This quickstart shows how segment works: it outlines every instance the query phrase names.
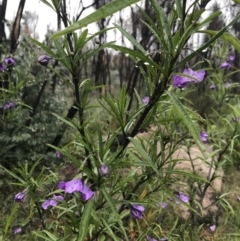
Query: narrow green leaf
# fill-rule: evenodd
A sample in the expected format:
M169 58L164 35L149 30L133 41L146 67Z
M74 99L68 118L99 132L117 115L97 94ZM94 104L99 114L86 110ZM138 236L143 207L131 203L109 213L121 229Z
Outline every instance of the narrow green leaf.
M101 188L101 190L103 194L109 205L112 212L112 214L117 220L119 226L121 230L123 235L125 236L125 240L128 240L128 236L126 232L123 224L119 214L117 211L116 206L113 201L111 197L108 192L107 192L105 188Z
M76 51L77 51L81 50L84 45L85 45L87 36L88 34L88 29L85 29L81 34L79 37L78 42L76 44Z
M84 18L73 24L63 30L56 33L51 36L51 39L55 39L60 37L64 35L74 31L82 28L86 26L91 23L96 22L113 14L133 4L138 2L140 0L124 0L118 1L120 0L115 0L113 1L90 14Z
M59 56L59 60L72 74L72 69L71 64L69 59L69 55L68 57L67 54L64 50L64 49L61 44L58 40L54 40L54 43L57 50L58 58Z
M86 235L88 231L90 218L91 218L91 213L94 208L94 198L90 199L92 200L88 200L87 204L85 205L84 209L79 226L79 235L77 241L84 241L86 239Z
M57 55L49 48L45 45L41 43L35 39L34 39L30 37L30 40L39 46L44 50L52 57L57 58Z
M185 108L182 104L174 94L168 91L167 93L171 99L173 104L175 108L175 109L181 118L183 122L186 126L191 134L195 142L202 152L203 152L204 148L200 139L199 134L200 132L196 126L193 122Z
M153 8L155 12L155 14L158 20L159 28L158 28L161 33L162 31L163 36L165 36L168 49L166 49L164 50L170 53L173 53L173 46L171 32L170 25L168 21L168 18L164 10L156 0L150 0ZM162 26L162 30L161 28Z
M232 45L236 48L239 53L240 51L240 43L239 39L234 36L232 36L232 35L228 33L225 33L219 37L221 38ZM218 32L219 31L209 30L201 30L203 31L198 31L199 33L203 33L211 35L213 35L213 36L217 34Z
M51 8L56 12L55 8L47 1L45 0L41 0L41 2L42 2L47 5L47 6Z
M201 53L201 51L205 49L209 46L217 39L223 34L224 34L225 31L240 19L240 13L237 17L226 26L220 30L220 31L204 44L198 49L182 60L178 66L176 66L177 69L179 65L180 66L181 66L188 62L189 61L197 55L197 53Z
M43 230L43 232L53 241L55 241L60 240L58 238L48 231L47 230Z
M4 170L6 172L11 176L23 184L25 184L25 181L16 174L13 172L9 170L2 166L1 166Z
M147 162L158 175L160 175L158 169L156 167L148 154L144 149L139 142L139 141L136 140L132 138L129 138L131 142L134 146L137 152L143 159L143 160Z
M6 223L5 221L4 236L5 238L8 232L8 230L11 224L15 214L17 212L19 205L18 203L15 203L13 208L12 209L10 214L7 218Z
M145 50L139 42L130 34L124 29L120 26L116 24L113 24L116 28L120 30L121 32L133 45L134 46L143 53L145 54L146 52Z
M183 12L181 2L180 0L175 0L177 15L178 13L178 17L180 20L182 25L183 21Z
M104 218L101 218L101 220L108 232L108 235L112 237L111 238L115 241L120 241L123 239L119 239L114 233Z

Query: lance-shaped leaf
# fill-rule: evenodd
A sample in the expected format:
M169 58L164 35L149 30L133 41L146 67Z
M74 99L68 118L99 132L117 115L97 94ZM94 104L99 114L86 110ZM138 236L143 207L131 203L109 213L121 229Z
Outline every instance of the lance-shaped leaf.
M96 22L113 14L133 4L138 2L140 0L124 0L118 1L120 0L115 0L95 11L84 18L76 22L63 30L56 33L52 35L51 39L55 39L79 29L80 29L94 22Z

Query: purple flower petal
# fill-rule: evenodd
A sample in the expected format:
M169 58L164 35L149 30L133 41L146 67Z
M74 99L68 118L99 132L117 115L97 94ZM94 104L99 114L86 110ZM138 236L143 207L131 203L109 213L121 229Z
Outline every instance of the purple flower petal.
M52 58L46 55L41 55L38 59L38 63L43 66L47 66L50 60L51 58L52 60Z
M105 176L109 173L109 169L107 165L103 164L102 164L99 169L99 172L101 176Z
M57 206L58 202L59 201L63 201L64 199L64 197L60 195L53 195L53 197L47 200L43 203L42 204L42 208L45 210L52 206Z
M213 232L215 231L216 227L216 225L212 225L212 227L211 225L209 229Z
M143 217L143 212L145 211L145 207L141 205L136 204L132 204L134 205L131 205L131 209L130 212L133 218L136 219L142 219Z
M206 132L202 131L200 134L200 138L203 143L206 143L208 139L208 134Z
M14 235L18 234L22 232L22 228L20 227L16 228L14 231Z
M225 61L226 62L223 62L220 66L220 68L224 68L229 69L231 68L231 64L230 63Z
M4 59L4 60L7 66L8 65L15 65L16 64L16 60L12 57L8 57Z
M230 54L228 62L229 61L231 62L234 61L236 57L234 56L236 55L231 55Z
M162 201L161 206L163 209L167 207L169 205L165 202L163 202Z
M56 158L60 158L61 157L61 153L58 151L56 151Z
M94 192L82 181L82 187L80 191L82 199L85 201L86 201L90 199L94 196Z
M65 182L64 181L60 181L58 184L58 189L66 190L65 189Z
M149 101L149 97L147 96L142 99L142 100L144 104L147 104Z
M210 87L211 90L215 90L216 88L216 87L213 83Z
M5 69L6 71L6 66L2 63L0 63L0 70L2 73Z
M18 202L23 202L25 195L23 192L19 192L21 193L17 193L15 196L15 201Z
M180 193L177 195L175 196L183 202L188 203L189 201L189 197L187 195ZM176 200L176 203L179 204L180 203L179 200Z
M83 184L81 180L79 179L73 179L72 181L66 182L65 183L65 192L70 194L77 191L81 191L83 187Z
M230 82L226 82L225 84L225 88L229 88L231 85L231 83Z

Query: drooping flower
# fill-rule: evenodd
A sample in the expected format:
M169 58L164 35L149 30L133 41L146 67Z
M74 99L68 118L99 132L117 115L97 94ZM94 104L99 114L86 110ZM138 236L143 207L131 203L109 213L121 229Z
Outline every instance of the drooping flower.
M60 181L58 184L58 189L66 190L65 189L65 182L64 181Z
M231 83L230 82L226 82L225 84L225 88L229 88L231 85Z
M82 185L82 181L79 179L73 179L73 180L66 182L65 183L65 192L70 194L74 192L82 190L83 186Z
M42 204L42 208L45 210L47 210L49 207L54 206L52 207L57 206L58 202L59 201L63 201L64 199L64 197L60 195L53 195L53 197L47 200Z
M149 101L149 97L147 96L145 96L142 100L144 104L147 104Z
M203 143L206 143L208 139L208 134L206 132L202 131L201 133L200 131L200 138Z
M220 66L220 68L223 68L230 69L231 67L232 62L235 60L235 56L234 55L230 55L227 61L224 61Z
M94 196L94 192L82 181L82 189L80 190L81 196L83 200L84 201L88 201L90 199Z
M23 202L25 195L23 192L20 192L16 194L15 197L15 201L18 202Z
M105 176L109 173L109 169L107 165L103 164L102 164L99 169L99 172L101 176Z
M188 82L193 81L195 83L201 82L204 78L205 74L205 70L193 71L192 69L188 68L184 70L183 73L190 76L194 77L195 79L188 78L189 79ZM186 78L188 77L184 77Z
M10 56L6 58L5 57L4 62L7 63L5 64L9 66L14 65L16 64L16 60L12 57Z
M22 228L20 227L16 228L14 231L14 235L18 234L22 232Z
M130 212L133 218L136 219L142 219L143 217L143 212L145 211L145 207L141 205L136 204L132 204L131 207L131 208Z
M196 83L201 82L204 78L205 74L205 70L195 71L189 68L188 68L183 71L183 74L188 75L191 77L181 76L177 75L173 76L173 87L176 88L185 88L187 84L187 83L191 82ZM194 78L191 78L192 77Z
M5 69L6 71L6 67L1 61L0 66L0 70L2 73Z
M38 63L43 66L47 66L49 62L52 58L46 55L41 55L38 59Z
M211 225L209 229L213 232L215 231L216 227L216 225L212 225L212 227Z
M175 196L180 200L177 200L176 199L176 203L179 204L180 202L178 201L181 200L182 202L187 203L189 202L189 197L187 195L180 193Z
M56 158L60 158L61 157L61 153L58 151L56 151Z
M211 90L215 90L216 88L216 87L213 83L210 87Z
M223 62L220 66L220 68L224 68L229 69L231 68L231 64L228 62L227 61Z
M80 179L73 179L73 180L66 182L62 181L58 183L58 188L64 190L65 192L70 194L76 192L80 192L81 196L84 201L86 201L90 199L94 196L94 192Z

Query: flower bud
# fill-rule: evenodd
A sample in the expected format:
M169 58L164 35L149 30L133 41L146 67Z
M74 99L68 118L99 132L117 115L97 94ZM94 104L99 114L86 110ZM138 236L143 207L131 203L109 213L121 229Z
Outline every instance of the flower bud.
M109 173L109 169L107 165L104 164L103 163L99 169L99 172L101 176L105 176Z
M43 66L47 66L50 60L51 58L52 60L52 58L46 55L41 55L38 59L38 63Z

